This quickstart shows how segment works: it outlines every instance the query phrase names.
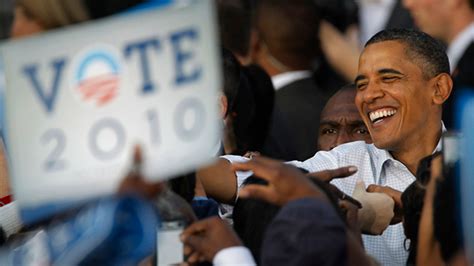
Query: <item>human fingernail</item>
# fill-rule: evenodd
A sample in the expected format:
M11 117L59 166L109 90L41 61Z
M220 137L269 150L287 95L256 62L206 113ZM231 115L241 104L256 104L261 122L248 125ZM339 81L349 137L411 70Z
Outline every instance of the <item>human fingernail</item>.
M348 169L349 172L355 172L359 169L355 166L350 166Z

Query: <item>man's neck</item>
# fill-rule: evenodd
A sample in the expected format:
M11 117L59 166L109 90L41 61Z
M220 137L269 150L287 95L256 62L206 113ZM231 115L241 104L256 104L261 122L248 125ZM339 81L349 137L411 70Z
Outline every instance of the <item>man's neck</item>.
M273 57L269 56L261 56L261 57L257 59L256 63L265 70L266 73L271 77L281 74L293 71L310 70L310 65L306 66L294 67L289 67L283 64Z
M434 133L425 135L422 139L417 140L417 145L407 145L399 150L390 152L395 159L403 163L413 175L416 175L417 170L419 162L421 159L432 154L435 150L438 144L442 134L442 130L440 126L440 129Z
M464 13L460 14L458 14L454 17L458 18L453 20L450 30L446 36L443 39L448 45L452 43L460 33L474 21L474 12L470 11L470 12L465 11Z
M268 60L264 59L261 59L257 61L258 65L264 69L267 74L271 77L284 73L286 71L279 69L271 64Z

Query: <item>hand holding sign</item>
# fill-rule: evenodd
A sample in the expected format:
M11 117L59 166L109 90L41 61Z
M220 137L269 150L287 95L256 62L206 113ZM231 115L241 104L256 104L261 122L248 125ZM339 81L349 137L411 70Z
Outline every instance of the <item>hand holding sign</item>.
M124 178L119 187L118 192L120 194L137 194L141 196L145 197L149 199L154 199L164 188L165 184L162 182L153 182L146 181L142 175L141 171L142 157L140 146L136 146L134 151L133 162L132 168L128 175Z
M24 222L33 222L43 210L51 210L72 203L115 192L123 176L127 175L130 156L136 142L142 143L143 161L143 176L157 181L184 173L212 160L212 150L220 138L217 97L221 85L221 76L216 37L215 16L211 0L192 1L187 5L147 11L109 18L0 45L0 73L4 70L6 78L5 90L5 123L3 127L9 154L14 193ZM160 25L156 27L143 27L143 25ZM143 184L132 184L144 189Z

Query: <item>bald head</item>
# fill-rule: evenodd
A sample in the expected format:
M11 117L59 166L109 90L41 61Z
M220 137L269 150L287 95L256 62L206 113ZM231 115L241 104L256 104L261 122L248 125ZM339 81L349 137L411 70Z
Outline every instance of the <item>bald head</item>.
M330 150L335 147L344 143L361 140L365 141L367 143L372 143L370 136L354 102L356 91L352 85L344 87L331 97L324 108L321 114L318 141L318 150Z

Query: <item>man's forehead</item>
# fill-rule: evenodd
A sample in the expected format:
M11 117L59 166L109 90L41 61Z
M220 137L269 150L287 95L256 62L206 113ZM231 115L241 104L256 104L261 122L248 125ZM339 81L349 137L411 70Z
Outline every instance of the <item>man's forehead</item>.
M358 110L356 106L353 102L349 103L344 103L340 102L340 103L333 105L332 105L323 112L322 116L323 120L330 120L334 121L339 120L344 117L350 118L351 120L360 119L360 116Z
M400 61L410 59L406 55L406 45L398 41L385 41L381 42L375 43L369 45L365 47L361 54L359 61L359 67L363 66L363 64L369 63L373 64L375 62L368 62L373 59L379 59L384 58L394 60L392 59L396 59ZM378 61L375 63L384 63L384 61Z
M372 73L383 74L389 72L386 70L394 70L399 72L408 64L412 64L418 66L415 62L407 56L406 49L406 45L398 41L385 41L383 42L375 43L368 46L363 50L359 59L358 72L358 77L367 75L367 73Z

